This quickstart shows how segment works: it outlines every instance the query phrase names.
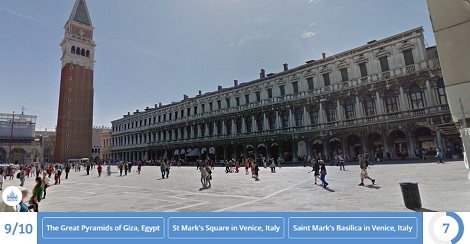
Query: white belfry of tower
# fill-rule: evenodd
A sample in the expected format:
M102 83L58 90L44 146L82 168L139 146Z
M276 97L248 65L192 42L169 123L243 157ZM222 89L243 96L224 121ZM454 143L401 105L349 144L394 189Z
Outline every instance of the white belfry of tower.
M61 59L62 63L62 67L69 63L80 65L92 70L94 69L94 54L96 45L93 39L93 30L94 30L85 0L77 0L69 18L64 27L65 31L65 36L61 44L63 55ZM76 51L72 52L73 48Z

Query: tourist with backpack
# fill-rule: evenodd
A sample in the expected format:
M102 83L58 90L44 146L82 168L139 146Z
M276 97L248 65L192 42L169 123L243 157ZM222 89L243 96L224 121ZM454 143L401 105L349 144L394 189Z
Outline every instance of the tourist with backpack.
M363 159L362 154L359 154L358 156L360 168L361 168L361 184L360 182L359 186L364 186L364 179L368 179L371 180L372 184L375 185L375 181L377 180L371 178L368 174L367 169L369 166L366 160Z

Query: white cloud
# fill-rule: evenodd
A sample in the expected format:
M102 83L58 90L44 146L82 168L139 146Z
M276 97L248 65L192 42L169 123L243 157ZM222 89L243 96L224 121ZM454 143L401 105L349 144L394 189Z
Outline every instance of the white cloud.
M317 4L322 1L320 0L309 0L308 4L316 5Z
M260 31L256 31L258 32L254 32L248 35L243 36L242 38L237 41L231 41L229 44L230 47L237 46L241 46L247 43L248 42L260 39L266 39L270 37L271 35L271 33L267 33Z
M315 33L313 32L308 32L304 31L301 36L303 38L309 38L314 37Z

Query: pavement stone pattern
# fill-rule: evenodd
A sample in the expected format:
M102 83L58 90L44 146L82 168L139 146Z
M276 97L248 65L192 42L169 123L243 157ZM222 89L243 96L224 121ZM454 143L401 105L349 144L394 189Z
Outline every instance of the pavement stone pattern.
M63 172L61 185L53 185L47 189L47 198L40 202L39 210L46 212L404 212L413 211L405 208L399 182L418 182L423 208L416 211L461 212L470 212L470 183L467 170L462 161L453 161L440 164L430 160L426 162L391 164L384 163L370 166L369 175L377 180L376 186L366 179L365 186L357 186L360 181L360 169L357 164L351 165L346 164L346 171L340 171L338 166L328 166L326 179L329 185L326 189L314 184L313 173L309 173L312 167L290 167L276 168L276 173L271 173L269 168L260 167L260 181L254 181L250 173L246 176L244 168L240 168L240 173L225 173L225 168L217 166L213 172L213 180L211 189L201 190L200 173L195 167L171 167L169 179L161 179L160 167L144 166L140 175L135 172L137 167L132 168L133 172L122 177L117 173L107 176L105 171L100 178L95 168L88 177L83 169L79 172L71 171L67 180ZM2 189L12 185L19 185L19 179L10 180L6 179ZM25 187L32 190L34 183L33 178L26 178ZM116 166L112 166L112 171L117 172Z

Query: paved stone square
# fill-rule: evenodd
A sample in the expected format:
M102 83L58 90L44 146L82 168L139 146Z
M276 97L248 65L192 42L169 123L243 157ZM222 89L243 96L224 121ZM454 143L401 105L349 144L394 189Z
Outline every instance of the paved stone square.
M250 175L246 175L243 167L239 173L225 173L225 168L217 167L213 172L212 188L200 191L200 173L193 167L172 167L169 179L162 179L159 167L143 167L141 176L134 172L121 177L116 172L110 176L104 175L99 178L96 169L87 177L84 170L70 173L68 180L62 179L61 185L53 185L47 189L47 197L40 204L40 211L55 212L133 212L138 211L161 212L167 211L190 212L252 212L256 211L269 212L291 212L362 211L366 212L379 211L391 212L402 211L412 211L405 208L399 185L400 182L418 182L423 206L420 211L470 211L470 182L467 178L468 173L462 161L456 161L439 164L429 162L425 163L414 163L373 165L369 171L370 176L378 180L374 186L366 180L366 187L357 186L360 181L360 170L358 165L346 165L346 171L341 171L335 166L328 166L327 180L330 184L327 189L314 185L313 174L310 167L289 167L277 168L277 173L270 173L270 169L260 168L260 181L255 182ZM5 180L4 189L10 185L19 184L19 179ZM34 183L32 178L27 179L25 187L32 189ZM118 170L113 166L113 172Z

